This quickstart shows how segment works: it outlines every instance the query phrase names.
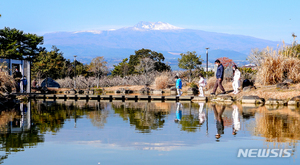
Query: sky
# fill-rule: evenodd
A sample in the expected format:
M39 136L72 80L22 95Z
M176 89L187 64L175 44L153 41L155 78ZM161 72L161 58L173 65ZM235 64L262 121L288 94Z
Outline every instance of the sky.
M28 33L32 33L42 35L46 33L63 31L67 32L91 30L103 30L116 29L124 27L131 27L141 21L157 22L159 21L169 23L176 26L188 29L194 29L215 32L251 36L263 39L275 41L284 41L289 44L293 41L292 34L300 35L300 19L299 12L300 0L198 0L102 0L4 0L0 0L0 28L8 27L18 29Z

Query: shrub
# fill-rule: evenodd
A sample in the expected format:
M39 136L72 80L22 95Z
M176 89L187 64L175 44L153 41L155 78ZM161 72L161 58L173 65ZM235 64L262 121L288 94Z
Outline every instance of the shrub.
M190 85L190 88L197 88L198 87L196 83L195 82L191 82L193 83L190 83L189 87Z
M6 67L8 66L1 65L0 68L0 91L5 92L11 92L13 87L14 87L15 83L15 81L12 76L11 77L8 73L8 71Z
M155 78L155 85L156 89L164 89L168 87L169 77L165 75L162 75Z
M207 80L207 86L206 84L207 89L212 89L214 86L216 82L216 77L212 77Z
M249 80L254 79L255 75L257 74L257 70L255 70L251 68L239 68L239 69L241 73L241 79L251 79Z

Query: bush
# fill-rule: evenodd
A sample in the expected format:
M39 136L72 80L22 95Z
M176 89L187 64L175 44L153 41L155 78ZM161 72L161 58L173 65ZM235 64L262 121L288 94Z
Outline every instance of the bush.
M215 84L217 79L215 78L217 77L212 77L208 79L207 82L207 86L206 84L207 89L212 89L213 88Z
M195 82L191 82L193 83L190 83L189 87L190 85L190 88L198 88L197 84Z
M253 70L252 68L239 68L239 69L241 73L241 79L251 79L249 80L254 79L255 75L257 74L257 70Z
M175 79L174 78L177 73L178 72L162 72L164 73L156 72L152 72L147 75L148 77L144 75L131 75L123 77L119 76L105 76L101 77L99 85L102 87L122 86L129 85L144 85L146 84L146 80L155 80L156 77L163 75L169 77L168 81L166 82L170 83L168 84L175 83ZM97 80L95 77L91 77L77 76L76 79L76 86L81 89L89 87L97 86ZM67 77L68 78L60 79L56 80L60 85L63 88L73 88L74 86L74 79ZM153 84L155 84L155 81L152 81Z
M9 75L7 70L6 67L7 66L1 65L0 68L0 91L3 92L11 92L13 87L15 86L15 81L12 76Z
M167 88L169 83L168 84L169 80L169 77L165 75L162 75L155 78L155 85L156 89L163 89Z

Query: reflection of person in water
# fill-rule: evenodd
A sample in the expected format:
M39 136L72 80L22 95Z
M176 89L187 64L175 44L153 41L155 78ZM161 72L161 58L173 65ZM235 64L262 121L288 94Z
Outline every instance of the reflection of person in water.
M224 134L224 125L222 117L222 115L225 109L225 106L223 105L222 104L221 111L218 112L214 103L212 106L214 113L216 121L217 133L215 136L218 140L221 136L221 134Z
M176 115L176 119L174 120L176 123L181 120L182 116L182 109L181 111L182 107L182 104L178 102L177 103Z
M231 106L233 107L232 117L233 121L233 126L232 124L233 130L232 134L234 135L238 134L236 132L240 130L240 123L239 114L238 107L235 105Z
M199 108L199 123L202 124L203 124L206 119L206 116L203 110L204 104L205 103L198 103L200 107Z

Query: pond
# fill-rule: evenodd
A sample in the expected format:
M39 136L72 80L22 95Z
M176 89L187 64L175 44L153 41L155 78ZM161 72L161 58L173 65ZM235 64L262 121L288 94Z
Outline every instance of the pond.
M116 102L80 101L50 102L38 100L16 105L12 109L2 110L0 117L0 158L1 164L41 164L45 165L62 164L87 164L91 165L106 164L196 164L260 164L264 163L271 164L299 164L299 156L298 147L300 136L300 110L292 108L255 107L238 105L226 105L206 103L177 102Z

